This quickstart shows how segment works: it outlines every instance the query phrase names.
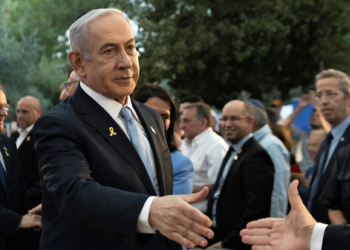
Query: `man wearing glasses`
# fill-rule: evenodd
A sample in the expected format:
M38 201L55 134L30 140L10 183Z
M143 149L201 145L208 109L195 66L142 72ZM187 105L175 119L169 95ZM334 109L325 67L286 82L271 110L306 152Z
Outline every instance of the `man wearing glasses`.
M311 214L317 221L328 224L330 223L328 216L328 208L319 199L325 186L328 181L332 168L335 162L336 155L339 149L350 143L350 116L349 107L350 97L349 93L350 79L348 75L340 71L331 69L320 72L316 77L316 98L320 105L321 111L326 121L330 122L331 129L326 138L323 142L318 152L315 162L315 168L308 193L307 200L307 207Z
M75 71L72 71L68 80L68 82L63 83L63 88L61 93L60 98L61 101L68 97L73 95L78 86L80 80L78 75L77 75Z

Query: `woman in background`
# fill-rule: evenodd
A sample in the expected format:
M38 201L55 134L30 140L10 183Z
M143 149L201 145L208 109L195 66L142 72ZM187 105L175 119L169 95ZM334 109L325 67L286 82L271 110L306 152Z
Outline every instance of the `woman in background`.
M188 158L178 151L175 140L174 130L176 118L176 107L174 101L168 93L162 88L156 85L152 84L147 84L141 86L136 90L132 96L133 99L142 103L159 112L164 119L167 131L167 141L171 156L173 168L173 194L188 194L192 193L193 183L192 185L193 164Z

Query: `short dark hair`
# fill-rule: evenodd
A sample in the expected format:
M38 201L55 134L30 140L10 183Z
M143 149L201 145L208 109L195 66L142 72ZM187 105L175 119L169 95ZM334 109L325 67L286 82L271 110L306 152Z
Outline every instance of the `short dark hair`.
M144 84L136 89L132 96L133 99L142 103L146 103L148 99L153 97L157 97L163 100L168 103L169 103L170 107L170 125L167 131L167 141L170 152L173 152L177 150L177 149L174 137L174 128L177 117L176 108L174 101L167 91L159 86L154 84Z
M187 96L186 96L180 99L180 104L183 103L187 103L185 102L191 103L195 103L199 102L200 103L204 103L204 100L200 97L196 95L189 95Z
M184 109L187 109L196 108L196 115L197 119L199 119L203 118L207 120L207 127L211 127L211 126L213 123L212 119L213 119L211 114L211 110L210 106L204 103L198 102L194 103L192 103L185 107Z

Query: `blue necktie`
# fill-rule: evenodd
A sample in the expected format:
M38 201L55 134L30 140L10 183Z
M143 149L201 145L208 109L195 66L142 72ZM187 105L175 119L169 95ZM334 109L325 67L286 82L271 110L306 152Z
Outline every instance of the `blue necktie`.
M153 172L149 155L143 142L141 138L141 136L138 130L133 117L132 118L131 110L127 107L123 107L120 112L121 117L122 116L126 123L127 127L127 132L132 143L134 147L138 153L145 166L154 187Z
M0 160L0 176L1 182L2 182L4 187L5 187L6 190L7 188L7 180L6 173L4 169L3 165Z

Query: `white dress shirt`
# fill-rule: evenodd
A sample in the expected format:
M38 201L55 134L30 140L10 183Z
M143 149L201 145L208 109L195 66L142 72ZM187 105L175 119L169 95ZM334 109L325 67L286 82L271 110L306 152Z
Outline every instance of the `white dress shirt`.
M193 138L192 140L184 139L179 150L193 162L194 172L192 178L194 186L201 186L209 184L214 184L216 180L221 164L228 150L229 146L225 140L214 132L210 126L204 131ZM207 208L207 199L193 205L197 208L202 212L206 212Z
M108 98L96 92L84 84L85 83L80 82L80 85L83 90L87 94L93 99L112 117L123 131L128 138L130 139L127 132L126 124L123 118L119 114L122 107L123 107L121 103L113 99ZM154 159L153 152L144 129L142 126L136 113L132 106L130 96L128 96L124 107L129 107L133 116L136 125L139 133L144 144L148 152L150 152L150 159L153 172L153 181L155 188L157 194L159 195L159 191L158 180L156 175L156 171ZM154 229L150 225L148 221L149 214L151 205L155 197L149 197L146 201L140 214L138 218L137 227L137 231L140 233L155 233Z
M310 250L321 250L322 248L323 239L326 227L328 226L327 224L319 223L317 223L314 227L313 229L310 246Z
M30 132L33 128L34 124L33 124L25 129L23 129L19 128L18 130L19 136L16 141L16 145L17 149L18 149L25 139Z

